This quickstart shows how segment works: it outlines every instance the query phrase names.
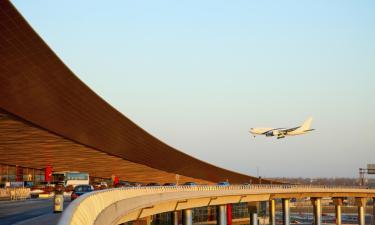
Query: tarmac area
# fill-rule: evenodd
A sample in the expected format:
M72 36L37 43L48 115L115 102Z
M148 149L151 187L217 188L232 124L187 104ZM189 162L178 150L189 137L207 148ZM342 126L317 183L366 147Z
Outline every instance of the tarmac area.
M62 213L53 213L53 199L27 199L29 200L15 201L0 201L0 225L9 225L13 224L20 225L55 225L60 217ZM71 202L66 200L64 202L64 209Z

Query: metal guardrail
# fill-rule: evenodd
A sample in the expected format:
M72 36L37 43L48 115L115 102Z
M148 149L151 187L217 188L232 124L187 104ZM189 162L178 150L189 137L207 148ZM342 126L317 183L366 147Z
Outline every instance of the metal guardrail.
M0 198L8 198L11 200L23 200L29 198L30 198L30 188L18 187L16 188L0 188Z
M63 213L58 225L73 225L94 224L96 219L101 213L104 210L111 205L123 200L155 195L166 193L174 194L175 195L179 193L191 194L191 198L199 198L196 196L203 196L208 193L218 196L248 195L255 194L266 194L299 193L347 193L370 194L375 196L375 189L367 189L366 187L352 186L353 187L341 186L311 185L276 185L259 184L255 185L241 185L219 186L212 185L208 186L175 186L135 187L131 187L110 189L92 192L84 195L73 201Z

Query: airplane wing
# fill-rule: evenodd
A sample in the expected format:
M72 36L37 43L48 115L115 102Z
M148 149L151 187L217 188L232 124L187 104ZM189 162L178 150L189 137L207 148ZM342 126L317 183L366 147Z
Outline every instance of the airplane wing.
M272 129L267 130L262 133L263 134L269 133L271 131L278 130L282 130L286 128L274 128Z
M297 129L301 127L299 126L297 127L285 129L280 129L279 132L284 135L285 135L290 132L297 130Z

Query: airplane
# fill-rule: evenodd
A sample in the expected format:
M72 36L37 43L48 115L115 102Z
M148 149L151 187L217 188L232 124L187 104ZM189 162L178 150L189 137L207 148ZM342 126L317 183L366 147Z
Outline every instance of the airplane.
M309 117L302 125L297 127L291 128L251 128L249 132L254 136L254 138L258 135L264 135L267 137L277 136L277 139L284 138L286 137L284 136L300 135L305 134L311 131L316 130L314 129L310 129L312 121L312 117Z

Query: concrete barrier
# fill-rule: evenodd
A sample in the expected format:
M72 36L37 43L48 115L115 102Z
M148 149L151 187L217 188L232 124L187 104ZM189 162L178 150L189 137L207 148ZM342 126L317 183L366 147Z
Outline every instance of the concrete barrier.
M245 185L243 186L188 186L166 187L142 187L111 189L92 192L84 195L72 202L64 212L58 224L63 225L99 225L118 224L155 214L171 211L214 205L219 205L233 203L259 201L265 201L276 198L326 197L364 197L371 198L375 197L375 190L356 187L313 186L291 185Z

